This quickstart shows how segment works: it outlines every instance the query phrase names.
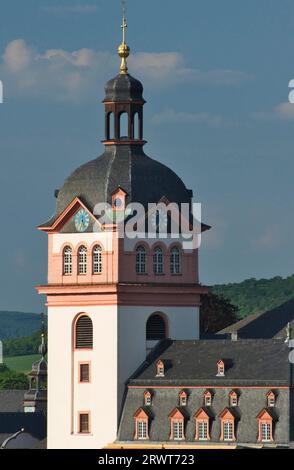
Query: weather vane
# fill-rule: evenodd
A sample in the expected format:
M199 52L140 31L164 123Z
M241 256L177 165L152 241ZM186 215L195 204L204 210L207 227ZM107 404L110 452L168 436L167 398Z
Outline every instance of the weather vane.
M126 41L126 30L127 26L126 13L126 2L127 1L123 0L121 1L122 9L122 13L123 15L121 28L122 28L123 35L122 38L122 42L118 49L118 53L122 60L121 63L120 70L120 74L128 74L127 59L129 56L130 52L130 48L127 46Z

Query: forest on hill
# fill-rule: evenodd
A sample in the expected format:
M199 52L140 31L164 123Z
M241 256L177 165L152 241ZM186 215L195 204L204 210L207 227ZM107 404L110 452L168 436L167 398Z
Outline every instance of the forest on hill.
M41 329L41 314L10 311L0 311L0 340L4 340L10 338L18 338L30 335L36 331Z
M217 295L225 297L230 303L238 307L238 318L244 318L251 314L260 313L270 310L279 306L288 301L294 297L294 275L284 278L279 276L269 279L262 279L258 280L254 278L249 279L239 283L235 283L220 285L216 285L212 287L212 292Z

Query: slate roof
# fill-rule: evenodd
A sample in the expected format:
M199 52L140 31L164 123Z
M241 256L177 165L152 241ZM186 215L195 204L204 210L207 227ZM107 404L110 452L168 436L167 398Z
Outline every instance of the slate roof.
M24 395L26 392L26 390L0 390L0 413L4 413L4 412L8 413L19 412L23 411L23 403Z
M284 342L275 340L240 340L236 341L226 340L200 340L198 341L168 341L163 343L151 353L136 375L131 378L129 384L150 386L163 385L178 385L182 386L203 385L207 386L226 385L238 386L245 385L260 386L289 385L291 380L289 357L289 348ZM160 359L165 363L165 377L156 377L156 362ZM221 358L225 363L225 377L217 377L217 362Z
M46 436L46 416L42 413L23 413L23 401L26 390L0 390L0 445L4 442L6 438L17 432L21 429L24 428L26 432L24 436L19 436L15 442L11 443L11 446L25 446L31 443L30 445L37 445L38 441L44 440Z
M286 339L286 327L289 322L291 325L292 331L294 331L294 299L291 300L271 310L261 313L251 315L228 327L220 331L218 334L224 334L234 332L238 332L238 335L242 338L262 338L266 339L273 338Z
M143 364L129 381L121 417L117 443L134 441L134 415L139 408L143 406L145 389L151 390L152 400L150 408L153 417L149 420L149 441L160 443L170 441L170 414L179 404L179 392L184 389L187 394L187 404L184 408L185 441L195 442L195 413L202 408L206 411L210 418L211 442L220 442L221 428L220 415L227 408L235 417L237 439L239 443L256 443L258 432L257 416L263 409L267 409L267 392L276 386L276 403L274 409L269 410L274 420L275 442L288 445L291 430L290 403L291 365L288 358L289 348L283 341L271 340L241 340L235 341L225 340L173 341L163 341L149 355ZM156 364L159 359L163 361L165 368L165 377L156 377ZM220 358L225 362L225 377L217 377L217 363ZM231 390L236 390L238 397L238 406L232 408L229 397ZM212 394L212 405L204 408L204 392L209 389Z
M120 74L108 81L105 87L105 94L106 94L104 102L107 101L117 102L134 101L139 101L144 102L143 93L143 86L141 82L133 77L129 74Z
M141 145L124 145L118 146L112 145L106 147L104 153L99 157L77 168L67 179L58 193L56 211L52 219L41 226L50 226L72 201L75 197L79 197L92 213L96 204L106 202L111 204L113 192L120 186L127 194L125 203L135 202L142 203L146 210L149 203L157 203L164 195L170 201L178 204L191 202L191 193L179 177L171 169L146 155Z

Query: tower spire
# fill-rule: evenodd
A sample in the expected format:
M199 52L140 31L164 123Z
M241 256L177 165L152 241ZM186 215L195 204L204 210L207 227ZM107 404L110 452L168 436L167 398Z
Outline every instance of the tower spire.
M122 0L122 8L123 12L122 19L122 26L121 24L122 32L122 42L118 49L118 54L121 58L120 74L126 74L128 73L127 60L130 54L130 48L127 46L126 41L126 31L127 27L126 12L126 4L125 0Z

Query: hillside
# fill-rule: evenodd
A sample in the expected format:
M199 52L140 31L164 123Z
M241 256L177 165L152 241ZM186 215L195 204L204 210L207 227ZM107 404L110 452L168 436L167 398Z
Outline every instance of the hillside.
M11 339L7 339L3 341L3 350L4 358L8 357L28 355L37 354L41 340L41 334L40 329L31 335L20 338Z
M235 283L220 285L216 285L212 287L212 292L217 295L222 295L239 308L238 317L244 318L252 314L261 313L275 308L294 298L294 275L285 278L279 277L275 277L271 279L263 279L257 280L253 278L244 281L240 283Z
M30 335L41 328L41 318L40 314L32 313L0 311L0 340L11 338L18 338Z

